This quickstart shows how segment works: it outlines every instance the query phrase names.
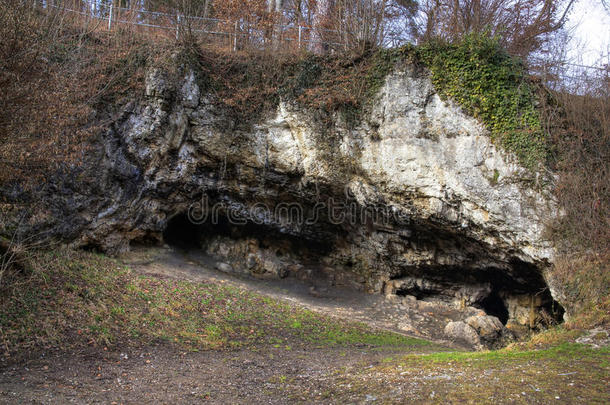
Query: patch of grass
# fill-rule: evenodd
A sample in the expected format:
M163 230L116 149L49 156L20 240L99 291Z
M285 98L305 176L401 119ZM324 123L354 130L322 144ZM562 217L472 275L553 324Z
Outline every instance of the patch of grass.
M513 343L509 348L513 347L529 349L534 349L547 348L557 346L564 344L573 343L578 337L582 336L584 332L579 329L571 329L567 328L565 323L532 335L527 341L519 343Z
M31 278L1 291L0 316L0 338L6 355L31 348L50 347L65 347L82 344L111 346L117 344L149 344L162 341L178 345L188 350L224 349L273 345L290 351L293 347L316 346L424 347L432 345L428 342L388 332L373 330L365 325L330 318L232 286L213 283L198 283L138 276L116 261L97 253L63 251L45 252L34 266Z
M477 352L473 353L469 352L442 352L417 356L409 355L403 361L406 363L412 362L433 363L445 363L447 362L480 364L491 363L502 361L525 360L563 359L573 357L577 357L581 358L588 357L600 358L602 367L609 366L608 359L604 359L604 355L610 354L610 348L595 350L583 345L574 343L563 343L556 346L542 350L521 350L508 348L494 351Z
M547 403L555 402L568 403L607 403L610 397L607 387L610 349L594 349L576 344L563 344L546 350L504 350L476 353L466 353L450 352L387 358L378 366L347 369L333 375L320 390L328 387L333 398L341 402L361 402L368 398L375 397L379 403Z

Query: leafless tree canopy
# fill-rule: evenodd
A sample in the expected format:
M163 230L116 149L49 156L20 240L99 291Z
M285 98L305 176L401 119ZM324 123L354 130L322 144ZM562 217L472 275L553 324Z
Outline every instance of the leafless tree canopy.
M419 5L419 13L413 20L411 26L412 35L419 42L435 38L440 38L451 41L457 40L466 34L487 32L491 35L497 35L507 50L513 54L524 57L542 48L552 35L563 27L575 0L420 0Z
M316 37L330 43L336 42L352 48L369 45L397 45L407 41L422 42L435 38L451 41L458 40L465 34L486 32L498 36L509 52L524 57L544 48L554 34L562 28L571 9L576 0L225 0L221 1L207 0L97 0L97 2L155 10L178 10L185 14L271 25L275 24L302 25L310 28ZM602 0L603 6L608 7L608 0Z

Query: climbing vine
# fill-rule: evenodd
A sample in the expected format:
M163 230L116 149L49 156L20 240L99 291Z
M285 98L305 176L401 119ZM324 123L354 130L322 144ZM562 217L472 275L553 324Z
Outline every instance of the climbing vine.
M339 56L303 54L293 58L273 58L262 55L250 55L249 60L240 55L222 55L201 51L205 75L210 78L216 93L236 114L236 121L245 125L259 119L282 98L296 102L313 111L330 123L335 113L339 113L350 128L357 126L367 106L374 101L387 76L398 63L414 64L429 69L434 86L442 98L454 100L469 114L481 120L489 130L492 140L498 145L516 154L524 166L534 169L540 164L546 164L549 154L548 137L543 129L535 89L521 62L507 54L496 39L483 35L469 35L459 43L431 42L418 46L409 45L391 49L369 49L357 54Z
M522 164L530 168L546 163L549 154L548 137L542 127L540 113L536 106L536 94L521 62L507 54L500 46L497 39L475 34L465 37L460 43L431 42L416 48L417 58L428 67L432 74L433 84L442 97L454 100L468 113L482 121L490 131L492 140L517 155Z

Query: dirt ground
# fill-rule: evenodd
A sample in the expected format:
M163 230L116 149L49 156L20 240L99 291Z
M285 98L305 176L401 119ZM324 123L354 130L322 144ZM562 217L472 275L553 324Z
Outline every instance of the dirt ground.
M267 348L259 352L250 350L230 352L207 351L203 352L182 352L164 345L128 353L95 351L85 353L51 354L5 370L0 373L0 403L109 403L123 404L160 403L189 404L202 402L224 404L230 403L277 404L324 399L325 381L334 371L355 366L368 366L377 364L389 353L358 349L316 349L304 351ZM288 397L284 389L287 382L298 385L299 391Z
M373 327L427 340L447 346L468 349L448 340L443 334L444 327L449 321L465 319L468 315L449 304L433 301L418 300L413 303L395 296L390 301L380 294L370 294L350 288L311 283L292 278L278 279L257 279L247 276L223 273L215 269L216 265L214 259L197 251L185 251L168 248L143 248L134 250L123 257L123 261L133 269L142 274L182 279L197 282L212 281L229 284L256 292L273 298L290 302L304 308L329 316L365 323Z
M363 347L346 347L332 348L314 345L304 351L301 344L287 341L279 347L267 346L254 350L186 352L166 343L141 350L126 345L125 349L99 350L92 348L83 351L67 353L50 351L0 370L0 403L267 403L306 402L325 399L324 381L341 370L371 366L402 349ZM396 303L387 303L383 297L345 289L311 285L294 279L274 280L261 280L222 273L214 269L215 262L208 256L165 248L149 248L134 251L120 259L137 273L153 277L174 278L196 282L211 281L219 283L227 283L328 315L344 319L363 322L377 328L396 331L405 334L397 325L401 317ZM408 334L417 337L430 337L437 323L444 321L422 313L419 317L426 326L419 332ZM440 345L415 349L421 352L449 348L450 342L431 338ZM288 383L297 389L287 396L286 387Z
M317 403L323 404L410 403L558 404L604 404L610 401L608 365L601 364L597 354L584 356L580 353L529 357L513 356L503 359L472 358L465 361L451 360L440 362L428 358L423 364L417 360L423 352L413 351L405 358L406 351L379 350L363 347L292 350L268 347L256 350L187 352L165 345L158 345L139 350L108 352L100 349L74 353L50 353L0 371L0 404L60 404L67 403L90 404L144 404L148 403L171 404L262 404Z
M457 315L448 308L447 313L426 311L426 305L407 307L386 301L384 297L347 290L309 285L294 279L274 280L257 280L220 273L213 269L214 263L209 257L167 249L149 249L135 252L121 259L136 272L150 276L228 283L325 314L435 341L433 345L395 348L352 345L333 347L287 341L282 344L231 350L186 351L168 343L139 347L118 345L111 349L90 347L71 352L44 351L0 368L0 403L62 404L67 403L142 404L146 403L179 404L210 403L214 404L357 403L547 403L603 403L610 400L607 354L581 350L544 354L477 357L461 359L445 352L459 348L438 335L438 326ZM421 354L438 353L441 360L420 361ZM418 330L405 331L405 319Z

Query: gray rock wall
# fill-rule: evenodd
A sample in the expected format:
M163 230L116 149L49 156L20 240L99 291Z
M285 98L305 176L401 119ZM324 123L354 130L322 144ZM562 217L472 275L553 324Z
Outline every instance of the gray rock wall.
M150 70L143 99L129 103L106 130L89 168L96 177L91 188L62 197L57 204L68 206L60 220L63 234L77 246L92 246L112 253L127 250L131 244L167 241L172 218L190 213L201 223L172 231L177 241L186 236L194 247L225 257L231 267L278 275L318 276L375 292L393 289L394 293L436 297L463 305L481 305L494 298L506 307L508 322L523 323L522 297L538 293L534 318L542 320L551 298L541 273L553 259L553 248L544 237L544 223L554 215L556 205L537 177L520 166L515 157L493 145L482 125L450 102L441 101L427 76L406 65L396 67L357 125L351 128L338 113L330 126L318 123L313 113L286 99L266 118L246 131L211 95L199 90L194 72L187 72L179 85L172 84L162 70Z

